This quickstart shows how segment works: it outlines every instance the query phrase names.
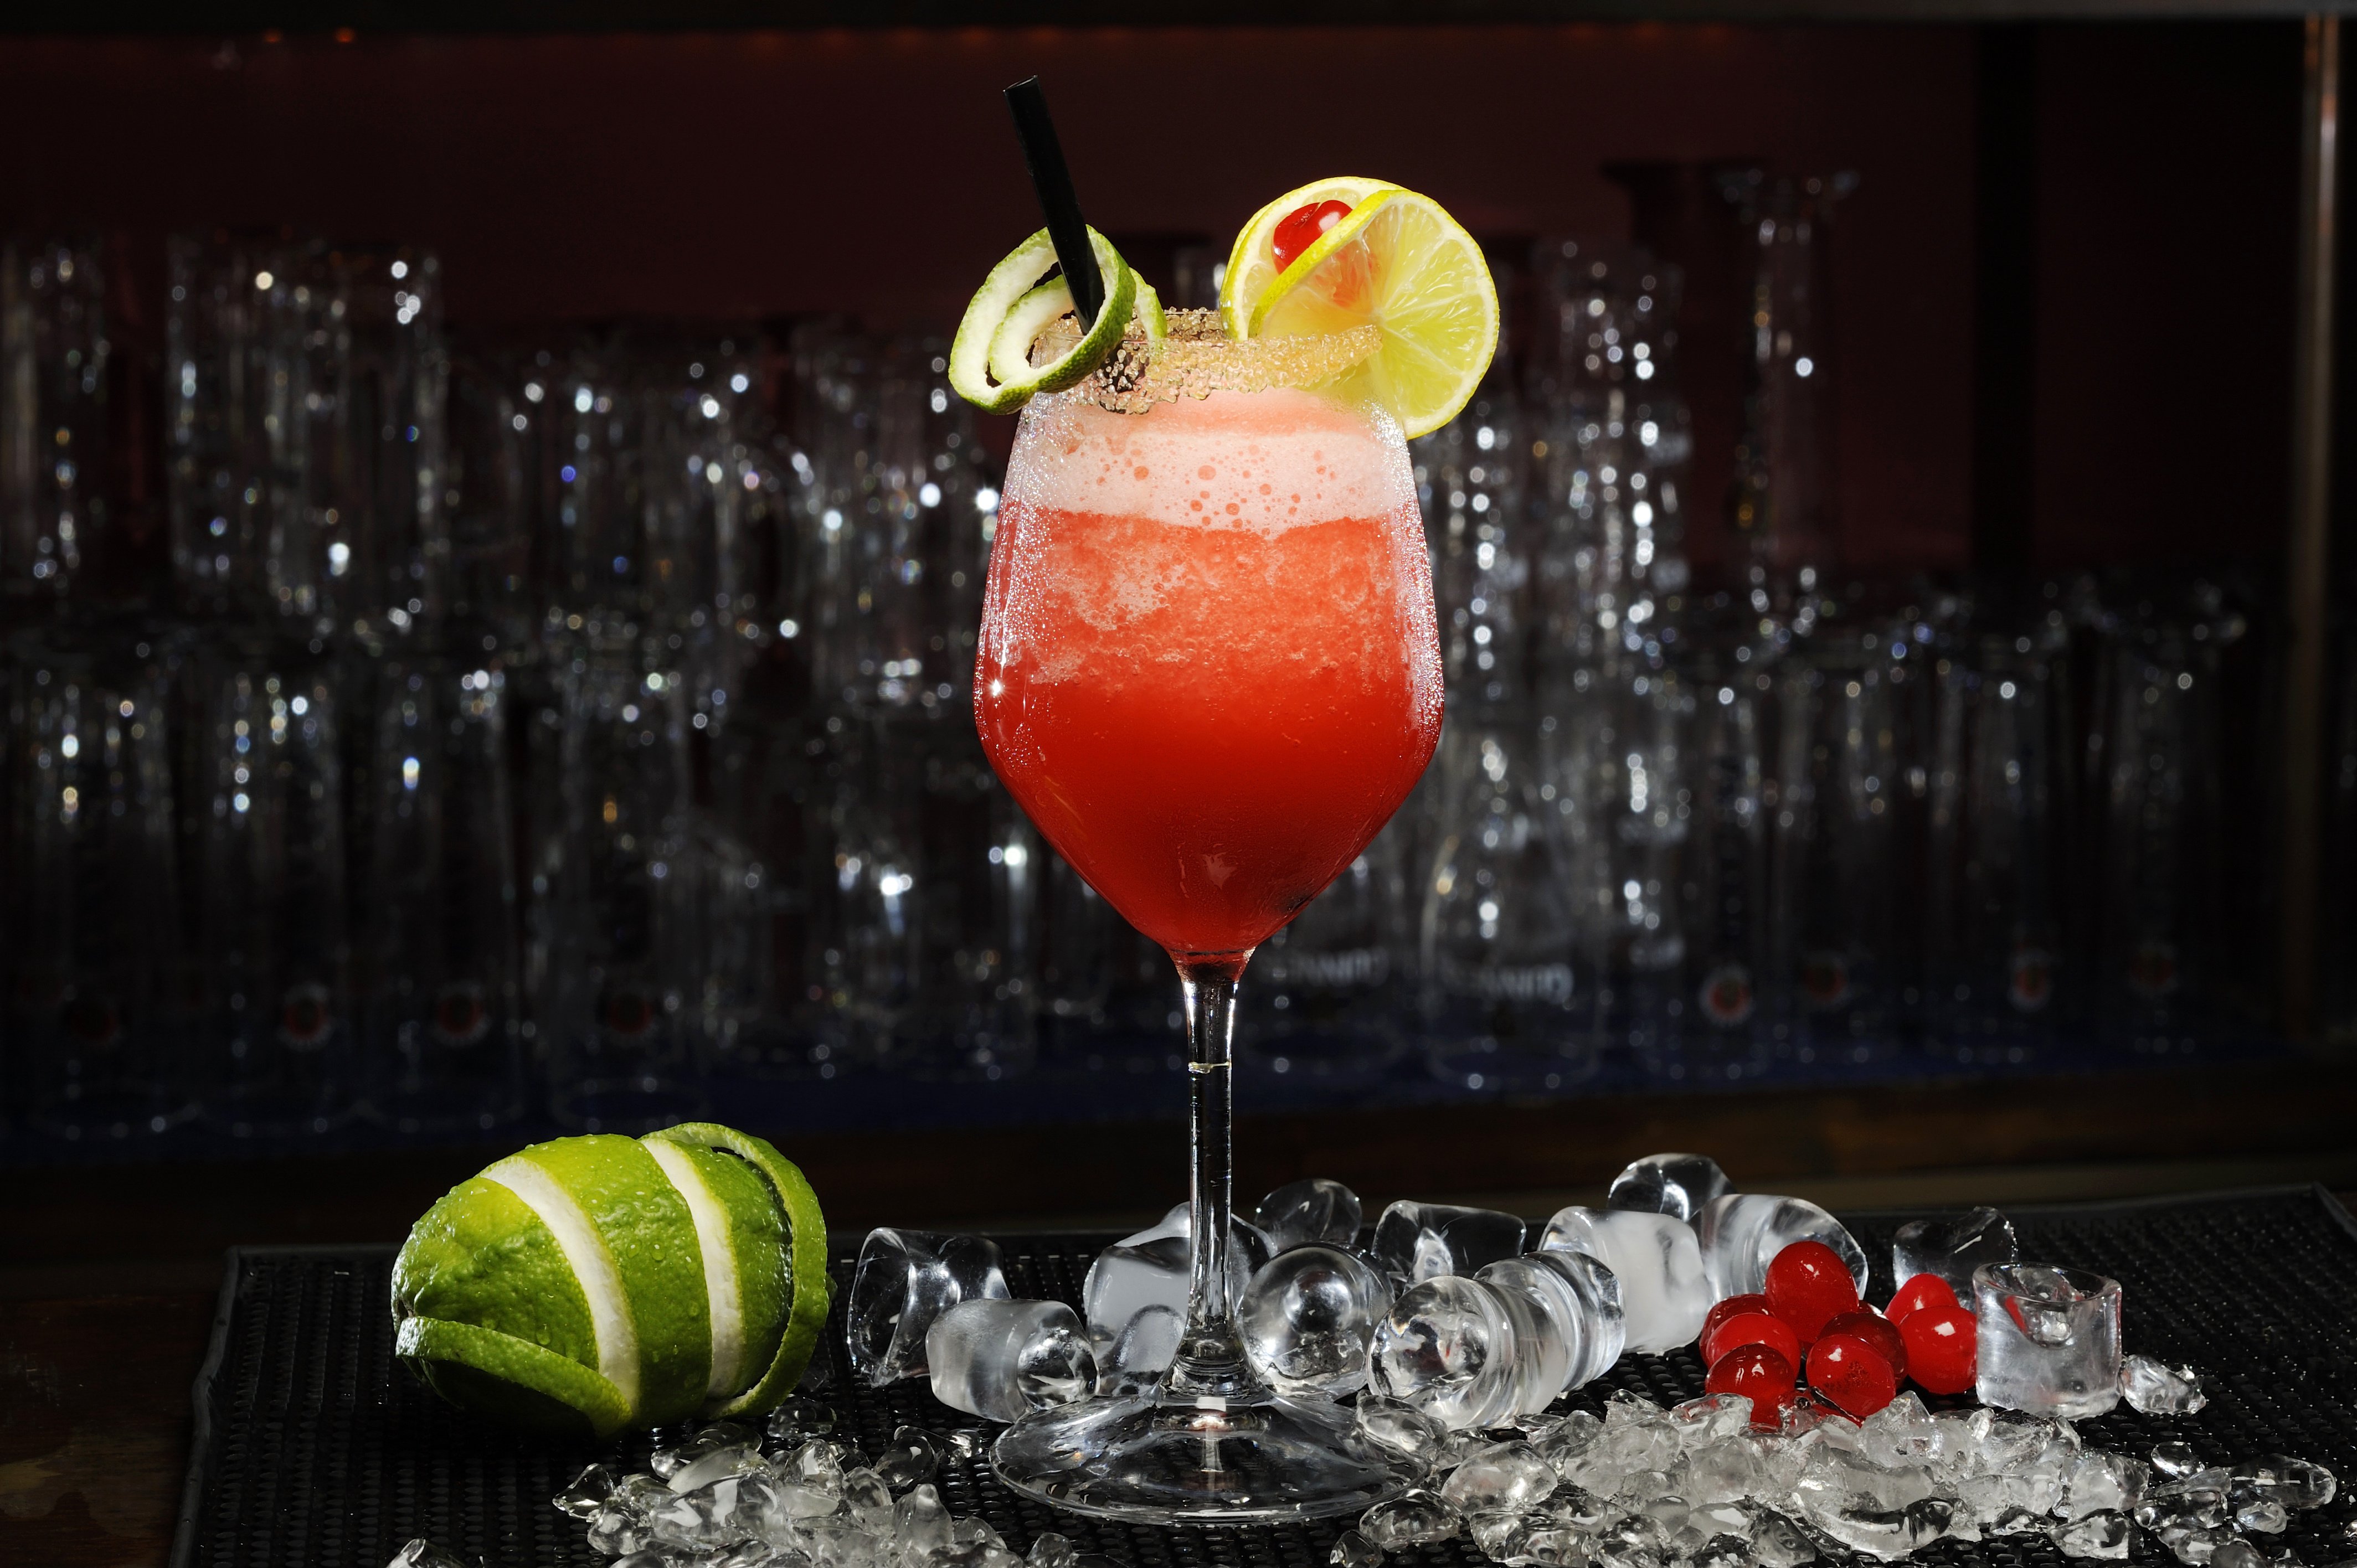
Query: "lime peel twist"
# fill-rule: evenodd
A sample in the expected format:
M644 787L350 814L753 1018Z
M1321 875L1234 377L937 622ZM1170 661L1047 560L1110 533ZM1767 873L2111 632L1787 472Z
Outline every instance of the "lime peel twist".
M1029 348L1043 329L1074 309L1069 285L1062 278L1041 281L1057 258L1049 231L1041 229L994 267L968 306L952 342L947 377L959 396L989 413L1013 412L1037 394L1062 391L1079 382L1110 356L1135 317L1151 342L1162 339L1164 312L1155 291L1141 280L1104 237L1091 228L1087 233L1103 281L1104 304L1076 346L1040 367L1028 363Z

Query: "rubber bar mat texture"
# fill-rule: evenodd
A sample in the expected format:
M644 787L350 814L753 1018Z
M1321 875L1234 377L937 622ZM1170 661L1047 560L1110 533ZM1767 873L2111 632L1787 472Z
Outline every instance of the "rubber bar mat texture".
M589 1462L644 1470L649 1450L677 1434L634 1434L602 1448L519 1439L447 1407L394 1361L388 1291L393 1247L247 1249L231 1252L210 1350L196 1388L195 1437L173 1568L382 1568L404 1541L418 1535L502 1568L595 1568L607 1562L548 1500ZM2025 1258L2091 1269L2123 1282L2125 1348L2201 1370L2211 1402L2193 1417L2140 1416L2125 1405L2080 1427L2089 1444L2143 1455L2160 1441L2185 1440L2210 1464L2282 1452L2325 1465L2343 1480L2333 1504L2298 1514L2283 1541L2313 1568L2357 1558L2357 1228L2322 1188L2290 1188L2142 1203L2011 1210ZM953 1515L986 1518L1019 1553L1047 1529L1139 1568L1321 1568L1344 1520L1276 1527L1139 1529L1057 1512L1003 1489L989 1475L985 1455L945 1461L937 1486ZM848 1378L840 1316L844 1288L823 1347L822 1397L871 1453L901 1423L946 1433L984 1425L933 1401L922 1379L869 1391ZM1000 1238L1015 1295L1072 1302L1104 1235L1017 1235ZM1700 1394L1704 1369L1691 1347L1664 1356L1632 1355L1557 1407L1597 1410L1615 1390L1631 1389L1667 1406ZM2063 1568L2068 1560L2041 1538L2006 1535L1979 1543L1937 1542L1912 1560L1950 1568ZM1909 1214L1845 1216L1875 1264L1870 1299L1889 1299L1890 1234ZM1463 1539L1394 1554L1400 1563L1468 1568L1486 1561ZM2133 1557L2156 1568L2173 1560L2140 1530ZM846 1287L856 1236L838 1239L832 1271Z

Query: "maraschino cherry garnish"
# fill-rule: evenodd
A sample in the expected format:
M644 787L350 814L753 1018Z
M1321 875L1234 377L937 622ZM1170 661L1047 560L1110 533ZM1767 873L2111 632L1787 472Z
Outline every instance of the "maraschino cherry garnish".
M1272 256L1281 273L1352 209L1349 203L1329 199L1299 207L1278 222L1272 235Z

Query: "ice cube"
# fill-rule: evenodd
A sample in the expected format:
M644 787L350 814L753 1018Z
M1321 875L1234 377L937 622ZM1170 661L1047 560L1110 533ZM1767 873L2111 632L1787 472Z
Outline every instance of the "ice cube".
M894 1504L895 1535L907 1552L921 1556L948 1552L952 1545L952 1519L936 1488L930 1485L919 1485Z
M1474 1279L1441 1274L1411 1286L1399 1296L1376 1329L1370 1351L1370 1386L1380 1395L1409 1403L1446 1428L1458 1430L1492 1425L1521 1408L1523 1369L1519 1366L1515 1314L1529 1315L1528 1305Z
M2237 1464L2230 1474L2230 1494L2236 1499L2258 1497L2270 1498L2294 1509L2312 1509L2330 1502L2337 1492L2337 1478L2326 1467L2306 1460L2277 1455Z
M649 1457L649 1467L655 1477L666 1480L685 1466L707 1455L727 1448L747 1445L753 1440L749 1430L734 1423L716 1422L699 1428L676 1444L654 1448Z
M1946 1282L1963 1301L1970 1296L1974 1270L1983 1263L2011 1263L2018 1258L2014 1229L2007 1217L1994 1208L1981 1207L1953 1219L1927 1219L1911 1221L1898 1228L1892 1251L1895 1283L1901 1284L1920 1274L1932 1274Z
M1692 1451L1686 1456L1685 1495L1698 1509L1737 1502L1765 1493L1771 1485L1763 1459L1762 1445L1743 1434L1739 1434Z
M1832 1248L1845 1262L1862 1294L1869 1273L1864 1250L1839 1221L1820 1207L1799 1198L1761 1194L1729 1193L1706 1203L1694 1221L1703 1262L1716 1299L1762 1291L1768 1266L1785 1246L1803 1240L1815 1240Z
M589 1522L586 1538L587 1545L594 1551L608 1556L620 1556L641 1550L652 1540L646 1522L635 1509L617 1501L609 1501Z
M2082 1519L2092 1513L2105 1512L2127 1514L2141 1501L2150 1471L2143 1462L2126 1455L2104 1450L2090 1450L2081 1453L2067 1473L2062 1498L2054 1510L2064 1519Z
M750 1478L763 1492L778 1488L778 1484L765 1469L745 1477L730 1475L685 1492L678 1492L649 1511L648 1529L654 1540L662 1544L706 1550L732 1544L751 1533L739 1520L740 1479ZM759 1515L759 1508L745 1510Z
M1691 1454L1741 1435L1749 1428L1750 1401L1743 1395L1706 1395L1675 1406L1668 1413L1669 1421L1684 1449Z
M1392 1293L1387 1278L1356 1254L1313 1242L1281 1252L1253 1275L1238 1303L1234 1319L1248 1361L1270 1386L1287 1394L1315 1393L1338 1398L1363 1387L1367 1380L1367 1351L1377 1324L1391 1307Z
M1630 1164L1610 1184L1606 1205L1608 1209L1661 1213L1691 1223L1706 1205L1730 1190L1728 1178L1715 1161L1701 1155L1667 1153L1646 1156Z
M888 1533L892 1528L894 1503L888 1483L872 1469L862 1466L846 1472L844 1477L840 1495L844 1505L859 1523L872 1533Z
M1336 1540L1329 1554L1329 1568L1380 1568L1384 1560L1384 1550L1358 1530L1345 1530Z
M1125 1325L1111 1344L1096 1350L1100 1393L1131 1392L1155 1383L1174 1359L1184 1328L1184 1308L1156 1305L1142 1308Z
M789 1451L812 1436L827 1436L834 1432L841 1417L832 1407L809 1398L792 1397L783 1402L767 1419L766 1440L772 1452Z
M1191 1218L1187 1205L1170 1209L1156 1226L1125 1238L1098 1255L1088 1272L1082 1294L1090 1342L1101 1366L1110 1366L1134 1377L1157 1375L1170 1363L1186 1317L1191 1275ZM1254 1273L1269 1260L1273 1250L1267 1238L1254 1226L1232 1220L1229 1271L1232 1295L1240 1295ZM1135 1320L1151 1312L1155 1318L1142 1326Z
M2151 1529L2154 1536L2181 1562L2190 1564L2206 1564L2223 1543L2238 1542L2231 1529L2222 1526L2197 1526L2179 1523L2166 1523Z
M469 1568L463 1559L425 1538L414 1538L406 1542L389 1562L387 1568Z
M2209 1560L2213 1568L2268 1568L2266 1556L2250 1542L2228 1538L2213 1545Z
M1940 1431L1912 1390L1900 1392L1889 1403L1857 1423L1852 1451L1884 1467L1930 1466L1939 1442Z
M1773 1509L1763 1509L1754 1520L1751 1535L1752 1552L1760 1568L1798 1568L1815 1560L1818 1552L1797 1524L1787 1516Z
M1379 1548L1385 1551L1446 1541L1458 1534L1462 1523L1458 1511L1437 1494L1423 1488L1413 1488L1395 1498L1369 1509L1361 1519L1358 1530Z
M2244 1533L2281 1533L2288 1527L2288 1513L2284 1505L2272 1499L2262 1499L2243 1505L2235 1513L2233 1521L2236 1529Z
M2190 1444L2179 1442L2169 1442L2157 1444L2151 1452L2150 1460L2153 1470L2168 1483L2198 1472L2202 1466L2198 1455Z
M682 1494L703 1487L725 1477L766 1470L767 1466L757 1450L747 1443L735 1443L708 1450L673 1469L666 1483L673 1494Z
M1695 1341L1714 1299L1695 1230L1667 1215L1631 1210L1597 1210L1572 1205L1553 1216L1541 1239L1539 1251L1581 1253L1595 1258L1610 1270L1618 1283L1626 1350L1658 1354Z
M1261 1199L1254 1211L1254 1222L1266 1237L1273 1251L1279 1253L1305 1245L1318 1244L1347 1250L1356 1247L1362 1220L1362 1206L1357 1195L1342 1183L1326 1178L1308 1178L1277 1187Z
M1073 1568L1080 1556L1078 1549L1069 1538L1059 1532L1049 1530L1035 1536L1025 1559L1028 1568Z
M1481 1554L1494 1562L1508 1563L1520 1554L1534 1525L1517 1511L1493 1510L1469 1513L1466 1518L1466 1530Z
M2068 1525L2054 1531L2051 1537L2059 1550L2069 1558L2126 1559L2128 1555L2129 1536L2127 1517L2116 1510L2098 1509L2075 1518Z
M919 1428L904 1424L896 1427L891 1437L874 1461L873 1469L896 1493L934 1478L940 1470L940 1449L932 1435Z
M1439 1454L1448 1435L1446 1430L1414 1405L1370 1392L1361 1395L1354 1405L1354 1427L1362 1437L1381 1446L1400 1453L1429 1469Z
M604 1465L593 1464L585 1468L567 1487L551 1500L558 1510L576 1520L586 1520L593 1518L615 1490L615 1480Z
M2120 1390L2131 1407L2139 1412L2156 1414L2193 1414L2208 1403L2201 1378L2190 1366L2172 1366L2144 1355L2126 1355L2122 1359Z
M1033 1410L1070 1402L1086 1396L1097 1383L1094 1358L1076 1314L1061 1302L974 1300L958 1304L938 1317L928 1334L925 1352L933 1396L950 1407L996 1421L1012 1422Z
M1586 1538L1574 1531L1559 1529L1534 1529L1523 1539L1523 1559L1542 1568L1582 1568L1588 1562Z
M694 1568L782 1568L786 1560L780 1555L778 1548L767 1541L752 1540L740 1542L713 1554L693 1559ZM673 1568L678 1559L667 1557L662 1560L662 1568ZM624 1568L637 1568L636 1564Z
M1009 1299L998 1245L985 1238L877 1228L865 1240L855 1272L845 1319L848 1348L855 1371L872 1388L925 1373L925 1338L935 1319L965 1299Z
M1483 1267L1475 1277L1505 1295L1519 1297L1533 1308L1537 1335L1524 1334L1520 1356L1533 1364L1524 1378L1523 1419L1534 1417L1534 1400L1542 1407L1566 1390L1582 1387L1617 1365L1625 1346L1626 1324L1619 1279L1604 1262L1586 1253L1541 1251L1500 1261Z
M2034 1263L1983 1264L1975 1275L1978 1396L1986 1404L2074 1421L2109 1412L2121 1397L2120 1288L2115 1282L2083 1272Z
M1485 1445L1455 1469L1441 1489L1442 1498L1465 1513L1504 1511L1517 1514L1553 1492L1558 1479L1552 1466L1528 1444L1512 1443Z
M1519 1218L1498 1211L1401 1200L1385 1208L1375 1227L1372 1248L1377 1264L1405 1285L1440 1275L1471 1275L1487 1264L1523 1252L1527 1229Z

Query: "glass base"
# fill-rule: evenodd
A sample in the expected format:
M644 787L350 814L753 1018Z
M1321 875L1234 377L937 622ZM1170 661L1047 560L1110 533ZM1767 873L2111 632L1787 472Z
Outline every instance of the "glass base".
M994 1449L994 1471L1010 1488L1074 1512L1142 1524L1285 1522L1354 1514L1400 1493L1420 1477L1413 1462L1357 1435L1351 1410L1326 1401L1254 1390L1222 1400L1156 1391L1093 1399L1033 1412L1006 1430Z

